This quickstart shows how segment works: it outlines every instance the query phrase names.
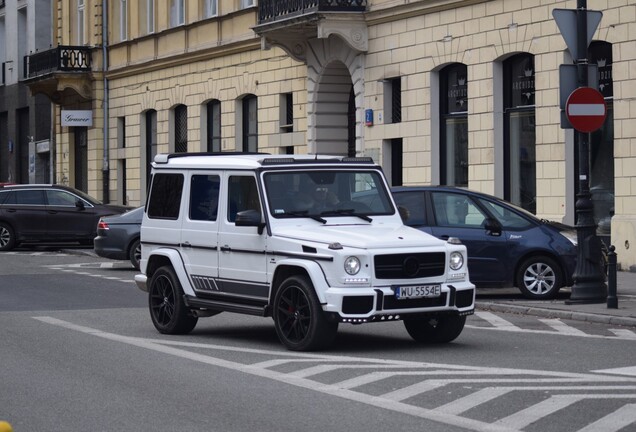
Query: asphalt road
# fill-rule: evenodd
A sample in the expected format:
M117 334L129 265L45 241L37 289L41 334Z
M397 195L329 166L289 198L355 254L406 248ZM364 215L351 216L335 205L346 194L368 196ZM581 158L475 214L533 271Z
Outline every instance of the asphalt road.
M0 420L10 421L15 431L299 431L560 431L636 431L636 332L602 325L478 311L455 343L439 346L415 345L399 322L342 327L331 350L317 353L291 353L278 343L271 319L225 313L201 320L193 332L186 336L167 336L156 333L147 311L146 296L131 282L135 272L128 264L82 255L69 255L42 248L0 254Z

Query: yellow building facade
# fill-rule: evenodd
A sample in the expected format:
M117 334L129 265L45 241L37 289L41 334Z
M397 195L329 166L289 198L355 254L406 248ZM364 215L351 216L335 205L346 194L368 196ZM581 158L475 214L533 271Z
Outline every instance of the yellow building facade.
M156 152L255 151L274 153L329 153L371 156L382 164L392 184L455 184L490 193L514 202L544 218L574 224L578 173L576 141L572 129L562 128L559 66L573 61L553 16L555 9L575 10L577 1L515 0L388 0L314 1L308 10L293 9L297 2L235 0L129 1L57 0L54 9L56 44L89 47L92 61L89 72L32 82L31 88L48 93L56 104L56 181L84 187L92 195L113 202L140 205L144 203L150 162ZM636 174L629 168L636 160L636 83L636 0L588 0L588 9L602 12L602 18L591 40L588 57L597 67L597 84L608 106L608 120L600 131L592 135L590 177L600 234L610 237L623 270L636 266L636 214ZM91 127L62 126L62 111L92 112Z

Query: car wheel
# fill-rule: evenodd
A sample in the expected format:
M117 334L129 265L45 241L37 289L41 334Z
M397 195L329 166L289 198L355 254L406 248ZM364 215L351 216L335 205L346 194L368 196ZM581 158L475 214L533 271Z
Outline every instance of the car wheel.
M160 268L152 275L149 286L149 308L153 324L160 333L169 334L185 334L190 332L197 324L198 318L190 314L184 302L182 288L174 271L170 266L165 266Z
M555 260L546 256L537 256L526 259L519 267L516 278L517 286L525 297L531 299L550 299L555 298L559 290L563 284L563 279L559 265Z
M279 288L274 299L273 317L277 334L281 342L289 349L295 351L306 351L324 348L332 343L337 333L338 323L328 321L323 311L310 281L305 276L292 276L284 281Z
M136 239L131 245L128 252L129 259L134 268L138 270L140 269L141 250L141 246L140 239Z
M0 251L9 251L15 247L15 235L13 229L8 224L0 222Z
M465 324L466 316L447 314L449 315L438 315L423 319L404 319L404 326L411 337L417 342L433 344L450 342L457 338L461 333Z

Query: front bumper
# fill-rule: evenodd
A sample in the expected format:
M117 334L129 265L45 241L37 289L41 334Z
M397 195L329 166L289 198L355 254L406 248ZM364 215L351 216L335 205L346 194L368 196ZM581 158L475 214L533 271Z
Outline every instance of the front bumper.
M469 315L474 313L475 296L475 286L469 281L449 284L442 284L442 291L441 296L433 298L421 298L400 300L396 298L394 290L389 286L365 288L329 288L326 292L327 304L323 305L323 310L330 314L331 318L344 322L359 323L401 319L414 316L447 313L462 315Z

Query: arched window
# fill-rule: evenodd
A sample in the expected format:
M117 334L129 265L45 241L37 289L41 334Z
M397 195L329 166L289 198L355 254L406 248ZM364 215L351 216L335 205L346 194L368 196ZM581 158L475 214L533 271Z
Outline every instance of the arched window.
M242 100L242 151L247 152L258 152L258 129L257 106L257 96L250 94L245 96Z
M207 152L221 152L221 104L219 100L213 100L207 103Z
M184 105L177 105L174 110L174 136L175 152L178 153L183 152L187 152L188 148L187 147L188 142L187 131L187 107Z
M440 106L441 110L440 141L441 146L440 153L440 183L445 185L468 186L468 118L467 69L466 65L457 63L448 66L440 71Z
M504 79L504 198L509 201L531 212L536 214L536 155L535 122L535 80L534 55L523 53L511 57L503 62Z

